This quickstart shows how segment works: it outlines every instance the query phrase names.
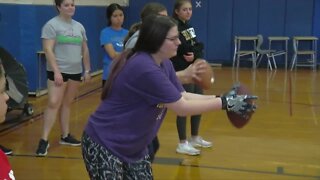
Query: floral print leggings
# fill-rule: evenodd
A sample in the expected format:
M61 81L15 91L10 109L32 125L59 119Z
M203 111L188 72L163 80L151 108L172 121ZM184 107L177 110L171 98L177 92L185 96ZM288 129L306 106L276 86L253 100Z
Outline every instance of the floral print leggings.
M141 160L137 161L133 163L127 163L123 162L106 149L106 148L95 142L84 132L82 138L82 154L85 164L87 170L91 180L143 180L153 180L152 172L151 163L149 155L147 155Z

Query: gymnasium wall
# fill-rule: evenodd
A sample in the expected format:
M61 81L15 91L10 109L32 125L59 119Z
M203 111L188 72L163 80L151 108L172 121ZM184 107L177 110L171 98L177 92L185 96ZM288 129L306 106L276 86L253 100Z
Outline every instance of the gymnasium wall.
M291 38L294 36L304 36L317 35L316 32L320 32L320 26L318 31L314 30L313 27L320 24L320 16L316 20L315 15L316 11L320 14L320 3L315 0L200 0L192 0L193 6L193 16L190 23L195 27L199 40L205 43L205 56L207 60L213 63L218 63L230 65L233 57L234 46L233 41L234 36L254 36L261 33L265 39L263 47L267 49L267 36L287 36ZM137 0L130 4L127 13L129 24L139 20L139 15L136 11L141 8L143 3L150 2L147 0ZM169 14L172 14L173 4L174 1L158 0L154 2L159 2L165 5L168 9ZM289 58L292 51L292 42L290 39L289 44Z
M314 16L313 21L313 32L314 36L320 37L320 1L318 0L319 1L315 1L314 4L314 14L313 18Z
M58 14L53 4L53 0L33 0L14 1L15 3L11 0L2 0L0 3L0 45L12 54L17 60L23 64L27 72L30 92L35 93L40 87L44 89L46 88L46 80L45 61L42 56L40 62L37 56L37 52L42 50L42 46L40 37L42 26L51 18ZM95 71L100 70L102 66L102 50L99 44L99 35L101 29L106 26L105 11L106 5L116 1L124 6L128 6L128 0L92 0L88 1L80 0L75 0L78 2L74 19L80 21L86 29L88 40L88 45L90 50L90 54L92 70ZM86 4L86 2L90 2L92 4Z
M267 36L310 36L310 35L319 36L320 32L320 3L316 0L192 0L193 6L193 15L191 23L195 28L198 39L205 43L205 56L207 60L213 63L219 63L227 65L231 64L233 53L233 36L254 36L258 34L262 34L267 42ZM56 15L56 11L52 4L53 0L13 0L20 3L10 3L9 0L2 0L0 3L0 45L6 49L20 62L25 66L28 75L30 91L35 91L38 87L39 78L38 75L39 70L36 52L41 50L41 41L40 37L41 29L45 22ZM106 25L105 20L105 4L106 0L76 0L80 6L77 6L75 19L79 21L85 26L87 33L92 65L92 70L96 71L101 69L102 50L99 44L99 34L101 29ZM145 3L150 2L150 0L120 0L114 2L119 2L129 6L125 6L125 22L124 27L127 28L133 23L139 21L139 12ZM154 2L159 2L165 5L168 9L169 14L171 14L174 1L162 0L157 0ZM291 39L289 45L289 50L293 49ZM42 73L42 79L45 79L46 74ZM267 48L265 41L264 47Z

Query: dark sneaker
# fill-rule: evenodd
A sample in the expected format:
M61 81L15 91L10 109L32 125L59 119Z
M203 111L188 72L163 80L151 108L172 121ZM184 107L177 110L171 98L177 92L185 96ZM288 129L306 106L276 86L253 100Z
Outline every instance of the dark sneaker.
M12 150L1 145L0 144L0 148L6 155L10 155L14 152Z
M45 156L47 155L47 151L49 147L49 145L48 141L46 141L42 139L40 139L37 151L36 152L37 156Z
M63 138L62 135L59 143L64 145L79 146L81 145L81 142L73 137L72 135L68 134L68 136Z

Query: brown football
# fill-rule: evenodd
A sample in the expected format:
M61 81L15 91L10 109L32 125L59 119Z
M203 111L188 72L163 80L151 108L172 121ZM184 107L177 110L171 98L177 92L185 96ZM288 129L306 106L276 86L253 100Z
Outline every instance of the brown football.
M241 128L245 126L248 123L252 116L254 112L254 111L249 112L244 115L244 116L237 114L236 113L231 111L227 111L227 114L228 118L234 127L235 126L237 128ZM237 89L237 94L240 95L252 95L248 88L244 85L242 84L241 83ZM251 104L254 104L254 100L250 99L249 99L245 101L249 103Z
M200 79L193 78L194 83L198 85L203 89L205 90L209 90L214 82L214 75L213 70L209 63L202 59L197 59L194 63L194 65L200 64L205 66L205 71L202 73L198 74L198 76Z

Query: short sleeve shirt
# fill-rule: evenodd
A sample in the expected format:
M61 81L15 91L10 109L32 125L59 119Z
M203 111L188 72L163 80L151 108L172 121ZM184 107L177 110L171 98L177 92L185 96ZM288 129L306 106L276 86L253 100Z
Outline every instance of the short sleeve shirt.
M113 47L115 51L119 53L123 51L124 46L123 42L128 32L128 30L123 28L116 30L109 26L103 29L100 34L100 44L102 47L107 44L112 44ZM109 54L104 50L103 53L103 62L104 66L103 79L107 79L107 78L109 71L108 69L110 64L112 60Z
M147 146L156 135L159 128L165 116L167 109L162 105L165 103L170 103L178 101L181 97L184 90L177 78L172 64L170 60L164 60L159 67L155 62L151 56L145 53L138 53L131 57L120 73L113 82L112 89L107 99L103 100L95 112L90 117L87 125L85 131L93 140L109 149L115 155L126 162L133 162L142 158L147 154Z
M1 149L0 151L0 179L3 180L13 180L15 179L14 174L12 170L7 157L3 151Z
M82 72L82 45L83 41L87 41L86 33L84 27L78 22L74 20L70 22L63 21L58 15L50 20L43 26L42 31L41 38L46 39L51 39L55 40L54 52L56 59L57 64L61 72L71 74L77 74ZM47 63L47 71L53 71L49 63Z
M124 47L123 41L126 36L129 30L122 28L120 30L116 30L110 27L110 26L105 28L101 31L100 38L100 45L103 46L107 44L112 44L113 47L116 52L122 52ZM104 61L107 60L111 60L110 56L104 51Z

